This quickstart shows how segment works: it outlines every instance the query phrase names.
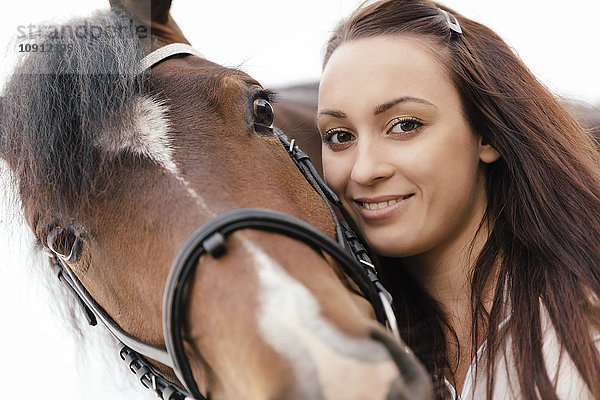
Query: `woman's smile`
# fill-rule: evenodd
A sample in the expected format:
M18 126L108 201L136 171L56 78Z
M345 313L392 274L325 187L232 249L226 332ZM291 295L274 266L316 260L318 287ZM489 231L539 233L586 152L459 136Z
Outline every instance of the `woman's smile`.
M407 202L414 196L414 192L410 194L397 196L383 196L375 198L356 198L354 200L358 207L358 211L363 218L368 220L371 219L378 220L387 218L391 216L401 209L406 206Z

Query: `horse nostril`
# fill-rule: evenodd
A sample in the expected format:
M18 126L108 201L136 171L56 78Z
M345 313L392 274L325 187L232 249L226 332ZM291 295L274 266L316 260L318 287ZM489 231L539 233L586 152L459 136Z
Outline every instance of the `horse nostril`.
M405 343L394 338L382 329L377 328L373 328L370 333L372 338L382 343L388 351L398 368L400 375L390 386L389 392L386 400L401 400L405 399L418 400L429 400L434 398L431 377L425 368L410 349Z

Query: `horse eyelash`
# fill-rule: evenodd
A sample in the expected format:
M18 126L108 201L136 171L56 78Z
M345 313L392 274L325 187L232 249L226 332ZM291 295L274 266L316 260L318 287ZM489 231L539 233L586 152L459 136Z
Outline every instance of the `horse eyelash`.
M258 91L257 91L254 96L254 100L258 99L259 98L263 98L270 102L271 103L276 103L278 99L278 95L276 91L269 89L262 89Z

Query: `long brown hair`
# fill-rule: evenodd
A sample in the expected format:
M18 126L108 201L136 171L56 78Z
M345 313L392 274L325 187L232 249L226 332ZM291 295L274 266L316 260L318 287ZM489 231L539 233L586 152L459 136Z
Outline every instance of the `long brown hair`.
M569 355L595 398L600 398L600 357L592 339L590 329L600 329L600 160L596 143L559 102L533 75L502 39L488 28L434 2L425 0L385 0L365 3L338 25L327 45L324 66L336 48L346 41L385 35L412 35L426 38L440 49L440 57L460 94L465 115L472 129L500 153L501 158L487 168L487 207L481 224L489 226L489 235L475 263L471 280L472 352L476 352L477 340L487 333L487 399L493 396L495 362L503 337L512 336L512 352L518 355L517 371L522 397L526 399L557 399L556 390L546 370L542 349L541 302L547 311L562 347ZM443 371L452 370L447 355L447 330L456 337L449 325L442 309L398 264L398 260L382 259L382 276L393 293L404 337L433 375L438 397L444 397ZM493 303L489 314L483 306L483 292L490 284L495 286ZM452 31L443 10L449 12L458 20L463 33ZM507 314L511 315L500 332L497 328Z

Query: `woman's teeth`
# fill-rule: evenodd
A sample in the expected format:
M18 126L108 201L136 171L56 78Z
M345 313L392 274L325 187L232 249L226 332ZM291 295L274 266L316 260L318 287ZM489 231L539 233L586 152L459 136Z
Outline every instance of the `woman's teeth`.
M374 203L362 202L359 203L365 208L371 210L376 210L388 207L392 205L397 203L399 201L404 200L413 196L413 194L410 194L405 196L401 199L395 199L387 201Z
M375 203L369 203L363 202L361 203L364 208L371 210L376 210L384 208L392 205L398 202L398 200L392 200L388 201Z

